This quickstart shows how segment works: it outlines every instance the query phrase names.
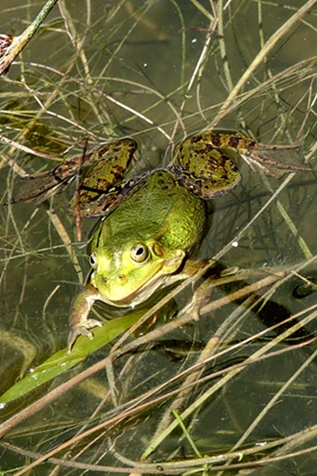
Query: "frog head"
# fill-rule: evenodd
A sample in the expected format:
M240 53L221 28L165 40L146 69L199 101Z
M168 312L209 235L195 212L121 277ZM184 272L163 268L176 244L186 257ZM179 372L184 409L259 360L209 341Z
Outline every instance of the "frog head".
M90 264L93 269L91 280L92 285L97 288L103 301L115 306L134 306L144 301L153 294L154 291L175 281L172 275L178 271L185 257L185 251L181 250L166 248L159 242L152 239L150 240L141 242L137 241L128 241L124 246L117 249L105 246L96 248L90 257Z

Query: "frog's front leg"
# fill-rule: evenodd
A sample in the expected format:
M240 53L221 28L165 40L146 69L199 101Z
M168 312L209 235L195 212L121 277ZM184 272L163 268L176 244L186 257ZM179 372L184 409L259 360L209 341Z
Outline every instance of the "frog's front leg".
M94 319L88 319L88 316L93 305L96 300L100 299L100 292L90 283L84 287L74 299L70 311L69 324L71 329L69 334L67 346L69 351L71 350L72 346L79 335L85 335L91 339L93 336L89 329L97 326L101 327L102 325L100 322Z
M213 259L189 259L186 263L184 267L183 272L188 278L193 277L197 274L203 269L205 271L203 275L204 277L207 272L209 274L211 271L212 277L203 278L203 282L199 282L195 281L193 284L193 295L191 301L182 309L181 314L190 313L194 320L199 320L200 314L200 310L209 300L212 290L209 285L210 284L210 280L214 280L217 275L218 275L219 271L217 264Z
M194 282L193 287L193 295L191 300L181 313L184 314L189 312L194 320L199 320L201 310L208 302L215 286L218 286L225 276L230 276L236 273L237 269L233 268L227 269L221 264L212 259L205 259L199 260L191 259L186 262L184 270L188 277L193 276L199 272L203 267L206 271L201 278L204 280Z

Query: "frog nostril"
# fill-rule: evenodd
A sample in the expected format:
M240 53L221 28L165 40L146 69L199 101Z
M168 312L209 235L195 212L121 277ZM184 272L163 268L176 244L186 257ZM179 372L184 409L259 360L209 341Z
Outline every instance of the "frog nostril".
M108 278L106 277L103 278L104 283L107 283L108 282Z
M120 274L119 276L118 274L118 279L121 281L125 279L125 275L124 274Z

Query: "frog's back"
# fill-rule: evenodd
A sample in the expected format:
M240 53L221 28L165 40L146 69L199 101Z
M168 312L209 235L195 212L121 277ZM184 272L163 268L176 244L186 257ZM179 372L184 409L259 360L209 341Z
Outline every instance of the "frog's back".
M120 242L132 237L140 241L151 238L158 240L165 246L188 251L200 241L203 233L206 215L204 202L178 183L176 178L170 171L159 169L153 172L137 186L136 191L125 201L120 204L107 218L111 238L120 246Z

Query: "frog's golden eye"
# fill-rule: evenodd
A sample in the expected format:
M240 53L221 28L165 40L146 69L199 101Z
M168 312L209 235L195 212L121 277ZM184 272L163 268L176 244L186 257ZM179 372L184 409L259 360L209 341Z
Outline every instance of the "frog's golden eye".
M147 259L149 256L149 250L147 246L145 244L141 243L135 243L132 247L130 252L130 256L133 261L137 263L144 263Z
M89 260L90 266L94 269L96 269L97 265L97 256L96 252L95 252L90 255Z

